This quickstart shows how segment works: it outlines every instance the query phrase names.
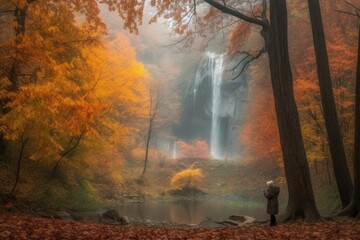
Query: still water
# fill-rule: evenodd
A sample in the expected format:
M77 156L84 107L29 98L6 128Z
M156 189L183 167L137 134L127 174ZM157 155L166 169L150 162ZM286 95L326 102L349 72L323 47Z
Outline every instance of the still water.
M135 219L135 218L139 218L145 221L149 219L149 220L157 222L169 222L181 224L199 224L208 218L218 221L224 220L232 215L244 215L252 217L258 220L263 220L267 218L266 207L261 205L256 208L247 208L242 205L236 204L234 202L223 200L203 200L199 201L181 200L182 201L170 202L148 201L137 203L129 203L123 206L117 208L120 215Z

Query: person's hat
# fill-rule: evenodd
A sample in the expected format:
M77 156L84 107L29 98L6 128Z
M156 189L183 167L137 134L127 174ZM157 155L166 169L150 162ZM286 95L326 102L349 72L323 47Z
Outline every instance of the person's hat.
M274 185L274 183L271 179L270 181L267 181L266 183L269 187Z

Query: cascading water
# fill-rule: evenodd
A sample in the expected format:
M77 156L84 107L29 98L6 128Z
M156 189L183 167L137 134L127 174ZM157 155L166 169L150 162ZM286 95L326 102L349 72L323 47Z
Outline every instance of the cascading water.
M224 157L220 148L220 136L219 113L221 105L221 92L220 85L222 81L223 65L223 55L217 55L211 54L209 57L213 67L212 69L213 73L211 74L212 78L213 97L212 102L212 117L211 140L211 155L215 158L219 159L223 159Z
M207 52L199 63L197 70L188 93L184 100L182 113L178 124L174 126L174 137L189 144L195 141L207 141L209 153L215 159L235 159L240 154L241 150L238 138L241 128L241 123L246 115L243 114L244 110L247 85L246 76L246 71L241 75L235 71L226 71L226 66L231 66L238 63L238 59L231 58L224 54L218 54ZM181 148L178 149L177 156L181 152Z
M207 52L200 65L196 73L193 88L194 119L194 121L197 122L196 115L196 107L197 91L200 85L204 79L208 79L211 83L212 92L211 107L211 121L210 144L210 152L213 158L219 159L223 159L224 157L220 142L221 141L220 134L220 118L219 120L222 97L221 96L221 90L220 86L222 82L222 78L224 66L224 55L218 55L214 53ZM193 130L196 131L196 129Z
M172 159L176 159L177 152L176 148L177 144L176 146L176 139L173 144Z

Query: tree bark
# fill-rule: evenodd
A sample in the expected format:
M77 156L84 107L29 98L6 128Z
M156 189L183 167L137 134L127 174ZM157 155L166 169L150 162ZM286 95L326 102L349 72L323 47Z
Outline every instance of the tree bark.
M340 128L333 91L332 83L326 46L325 38L322 21L319 0L308 0L309 10L311 22L316 59L317 65L317 69L323 112L331 157L335 174L335 178L338 188L343 208L346 207L351 201L353 193L353 187L348 167L343 143Z
M300 218L304 218L307 220L312 220L320 217L315 203L309 168L304 147L303 142L298 113L294 97L293 86L293 79L288 52L287 17L286 0L270 0L270 29L264 28L262 32L268 52L273 91L275 102L275 106L278 124L286 177L287 181L289 197L288 204L285 212L281 217L283 221Z
M358 39L357 67L356 82L356 89L355 112L355 125L354 148L354 160L353 158L354 166L354 189L355 189L353 201L356 208L356 212L357 218L360 218L360 22L358 25L359 30Z
M153 123L153 119L151 117L149 120L149 125L147 137L146 146L146 150L144 162L144 166L142 174L142 176L144 176L146 172L148 160L148 155L150 143L151 137L152 127Z
M18 184L18 181L20 176L21 162L22 162L24 149L28 141L28 138L24 139L22 135L21 137L21 148L18 160L18 165L17 169L16 178L14 185L10 193L10 195L13 195Z

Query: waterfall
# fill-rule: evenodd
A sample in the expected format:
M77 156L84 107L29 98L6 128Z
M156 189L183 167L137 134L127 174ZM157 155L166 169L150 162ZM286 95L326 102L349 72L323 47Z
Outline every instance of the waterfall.
M211 139L211 154L214 158L218 159L222 159L224 157L221 150L220 141L220 123L219 119L221 103L221 92L220 85L222 81L223 65L223 55L219 55L211 54L209 57L213 67L210 69L212 72L211 76L212 76L212 116Z
M210 101L211 111L211 120L210 139L210 152L213 158L218 159L223 159L224 155L223 150L221 146L221 140L220 136L221 132L220 123L220 117L221 103L222 99L220 86L222 82L222 78L224 65L224 54L218 55L214 53L207 52L205 56L201 61L194 80L193 88L194 120L196 123L196 106L197 102L196 101L199 87L202 83L204 79L210 81L212 90L212 97ZM196 129L193 130L196 131Z
M173 146L172 159L176 159L177 151L176 150L176 145L177 147L176 142L176 140L174 140Z
M248 89L246 69L243 74L239 75L239 71L243 67L240 63L239 70L231 71L225 70L230 66L238 65L244 55L234 59L224 54L219 54L208 52L203 55L198 65L190 86L184 99L182 112L178 123L174 128L174 137L189 144L195 141L206 141L209 155L216 159L233 159L237 157L241 151L240 144L238 139L245 117L247 88ZM177 156L182 149L178 148Z

